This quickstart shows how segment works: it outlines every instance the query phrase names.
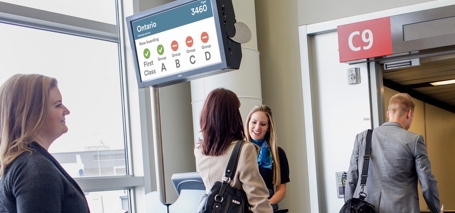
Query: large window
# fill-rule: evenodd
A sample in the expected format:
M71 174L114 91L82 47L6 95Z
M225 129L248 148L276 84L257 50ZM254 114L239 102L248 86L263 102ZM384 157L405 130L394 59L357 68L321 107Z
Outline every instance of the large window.
M144 184L142 177L135 177L130 166L130 154L128 149L131 145L129 133L128 105L126 96L127 86L123 78L125 74L121 66L120 40L116 33L120 29L116 24L116 1L73 1L70 5L69 2L24 0L0 1L0 84L15 73L37 73L56 78L64 103L69 109L71 113L65 118L69 131L56 140L50 147L49 151L65 169L81 186L85 193L92 212L122 212L134 210L132 191ZM33 12L25 14L25 10Z
M69 131L56 140L51 146L49 150L69 173L79 176L125 175L125 164L124 143L120 81L120 76L118 62L117 44L109 42L16 26L4 24L0 24L0 31L5 33L0 34L0 57L2 61L1 66L0 83L16 73L38 73L53 77L58 80L64 103L72 113L65 118ZM84 169L80 173L79 169Z

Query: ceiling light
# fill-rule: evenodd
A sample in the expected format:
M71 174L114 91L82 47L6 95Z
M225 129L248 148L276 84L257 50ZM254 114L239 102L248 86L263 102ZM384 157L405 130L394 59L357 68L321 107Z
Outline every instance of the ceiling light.
M450 80L442 81L434 82L430 83L431 85L436 86L446 85L451 84L455 84L455 79Z

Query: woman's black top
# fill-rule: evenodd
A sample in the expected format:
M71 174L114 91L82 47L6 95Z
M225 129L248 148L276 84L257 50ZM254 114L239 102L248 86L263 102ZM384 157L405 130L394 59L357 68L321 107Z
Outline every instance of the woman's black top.
M278 147L278 154L280 163L281 175L281 182L282 184L290 182L289 173L289 167L287 158L284 150L280 147ZM273 193L274 192L273 177L273 170L268 169L260 167L259 168L260 173L263 178L266 185L270 192L270 189Z

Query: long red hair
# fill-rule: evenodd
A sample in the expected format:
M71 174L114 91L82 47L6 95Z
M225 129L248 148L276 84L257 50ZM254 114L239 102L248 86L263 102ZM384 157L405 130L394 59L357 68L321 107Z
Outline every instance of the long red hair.
M225 88L217 88L209 93L202 110L200 118L200 124L202 136L200 140L200 144L202 148L202 154L210 156L218 156L223 154L232 141L243 140L245 137L243 123L239 109L240 107L240 101L235 93Z

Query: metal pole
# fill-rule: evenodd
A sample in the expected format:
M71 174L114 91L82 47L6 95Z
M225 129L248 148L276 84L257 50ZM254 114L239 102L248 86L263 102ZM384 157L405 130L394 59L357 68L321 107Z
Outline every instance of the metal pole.
M159 90L159 88L155 87L151 87L152 90L151 95L151 102L152 100L151 109L152 124L153 134L154 152L155 162L155 166L157 185L157 190L160 194L160 199L162 203L166 205L165 186L164 179L165 181L164 172L163 154L162 145L161 124L160 113Z

